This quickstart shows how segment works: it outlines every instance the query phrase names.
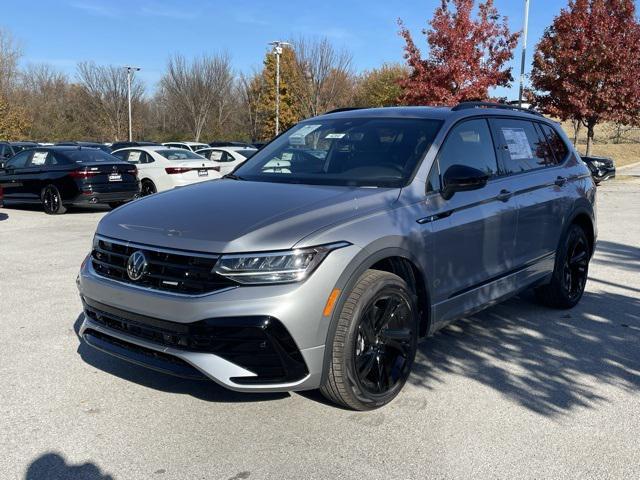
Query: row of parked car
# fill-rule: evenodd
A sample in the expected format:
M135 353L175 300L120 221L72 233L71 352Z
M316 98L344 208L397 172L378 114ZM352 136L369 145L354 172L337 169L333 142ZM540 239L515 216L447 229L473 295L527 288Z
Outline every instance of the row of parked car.
M47 214L62 214L70 205L107 204L113 208L138 197L206 180L218 178L229 173L258 150L255 146L238 142L213 142L209 144L194 142L168 142L164 144L149 142L118 142L111 145L88 142L62 142L54 145L31 142L0 142L0 195L5 203L40 203Z

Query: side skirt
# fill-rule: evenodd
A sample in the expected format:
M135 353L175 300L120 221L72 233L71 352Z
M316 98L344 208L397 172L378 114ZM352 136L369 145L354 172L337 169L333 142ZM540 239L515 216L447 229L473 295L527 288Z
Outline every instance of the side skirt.
M457 319L470 315L509 298L528 288L547 283L550 279L554 269L555 261L555 252L543 257L531 264L487 283L471 288L432 306L432 316L434 320L431 334Z

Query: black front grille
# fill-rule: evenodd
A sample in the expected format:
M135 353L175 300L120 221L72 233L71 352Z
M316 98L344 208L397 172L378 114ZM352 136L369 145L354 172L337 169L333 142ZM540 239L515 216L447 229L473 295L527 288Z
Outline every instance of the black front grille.
M212 353L255 373L258 377L245 377L233 379L238 383L287 383L302 379L308 372L305 362L293 339L281 322L271 317L236 317L209 319L187 324L172 322L139 315L117 309L85 298L84 302L85 312L89 318L107 328L161 345L183 350L208 353Z
M208 256L194 255L162 251L149 248L133 246L100 238L97 242L92 252L92 264L94 269L99 275L115 280L158 290L191 295L203 294L238 285L237 283L213 272L213 268L217 260L216 256ZM132 253L139 250L143 252L149 263L148 271L141 279L134 281L129 278L126 268L127 262Z

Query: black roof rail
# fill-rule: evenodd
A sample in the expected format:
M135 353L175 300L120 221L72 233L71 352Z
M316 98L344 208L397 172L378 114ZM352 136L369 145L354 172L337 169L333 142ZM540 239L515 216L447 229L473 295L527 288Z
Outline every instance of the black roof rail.
M528 108L521 107L502 103L488 102L478 101L470 101L468 102L462 102L452 108L452 111L457 111L475 108L492 108L519 111L539 116L543 116L543 114L535 110Z
M356 110L366 108L364 107L342 107L344 108L339 108L328 111L323 114L326 114L338 113L340 112Z

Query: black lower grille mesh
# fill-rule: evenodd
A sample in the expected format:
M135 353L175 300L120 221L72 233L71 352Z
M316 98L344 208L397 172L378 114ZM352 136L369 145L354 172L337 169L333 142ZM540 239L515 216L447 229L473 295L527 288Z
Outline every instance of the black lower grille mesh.
M133 314L85 299L85 312L88 317L107 328L114 330L161 345L183 350L215 354L256 374L258 377L246 377L234 379L238 383L282 383L295 381L304 377L308 372L303 358L294 341L286 329L277 319L270 317L239 317L211 319L188 324L176 323Z

